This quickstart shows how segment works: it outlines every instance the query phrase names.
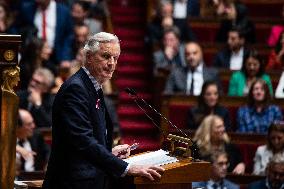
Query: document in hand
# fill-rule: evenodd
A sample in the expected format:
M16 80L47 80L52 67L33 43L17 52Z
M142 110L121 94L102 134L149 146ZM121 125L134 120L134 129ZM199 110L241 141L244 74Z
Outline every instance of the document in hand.
M170 153L161 149L159 150L147 153L142 153L144 154L134 156L126 159L124 159L124 161L130 164L145 165L155 165L159 166L176 162L179 160L175 157L172 157L168 155Z

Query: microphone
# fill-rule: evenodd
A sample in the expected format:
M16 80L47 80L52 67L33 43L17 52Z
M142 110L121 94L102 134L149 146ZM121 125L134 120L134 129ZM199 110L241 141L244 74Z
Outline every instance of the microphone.
M195 157L198 156L198 148L195 142L184 132L169 120L163 115L159 112L142 98L138 96L136 91L133 89L128 87L123 90L130 95L132 97L134 101L137 105L144 113L152 122L163 134L165 138L166 134L158 125L157 125L152 117L148 115L146 110L142 107L140 105L137 100L139 100L144 103L143 104L147 106L158 115L162 118L170 125L174 128L180 133L190 140L192 143L192 152L193 158L194 160L198 159Z

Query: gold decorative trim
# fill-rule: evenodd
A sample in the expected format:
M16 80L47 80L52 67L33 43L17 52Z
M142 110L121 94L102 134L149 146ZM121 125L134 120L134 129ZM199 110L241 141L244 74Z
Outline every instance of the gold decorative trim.
M4 57L6 61L12 61L15 57L15 52L12 50L6 50L4 53Z

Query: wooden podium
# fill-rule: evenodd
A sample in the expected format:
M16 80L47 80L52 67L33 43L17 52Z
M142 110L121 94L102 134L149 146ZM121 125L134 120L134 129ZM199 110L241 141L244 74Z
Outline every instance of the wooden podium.
M177 162L162 166L162 167L166 169L159 181L155 181L153 182L147 179L140 177L135 177L134 180L134 184L136 185L136 189L173 189L171 188L180 189L191 189L191 183L194 182L201 181L205 181L209 180L211 168L211 163L202 161L198 162L193 162L190 160L179 160L179 162Z

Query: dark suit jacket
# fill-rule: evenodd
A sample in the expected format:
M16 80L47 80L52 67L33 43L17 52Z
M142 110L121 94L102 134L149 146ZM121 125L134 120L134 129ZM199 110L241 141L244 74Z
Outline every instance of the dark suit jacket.
M18 92L17 93L17 94L19 98L19 106L20 108L28 110L32 115L34 119L35 123L37 127L51 127L52 125L51 121L52 117L52 106L54 99L54 94L44 94L42 98L42 105L38 107L32 105L30 109L28 109L29 103L28 99L29 93L27 90L23 90Z
M228 47L219 52L218 53L215 58L213 64L213 66L219 68L223 68L230 69L230 60L232 52L231 51ZM244 57L248 56L249 52L250 51L246 48L244 48L244 52L243 57Z
M62 4L58 3L56 3L56 29L54 45L54 51L53 51L55 58L55 62L59 62L63 60L71 60L72 56L72 43L73 27L72 20L70 15L70 11L67 7ZM34 19L37 8L35 1L34 0L32 1L23 1L21 4L19 15L16 22L16 31L18 34L21 30L21 28L28 27L35 27L34 24Z
M223 182L223 187L226 187L228 189L239 189L240 187L234 183L233 183L226 179L224 179ZM207 182L193 182L192 184L192 188L202 187L206 188L207 186Z
M199 107L193 107L189 110L188 115L188 120L187 124L189 129L197 129L203 120L207 115L210 115L210 112L207 112L207 108L205 111L203 108ZM214 114L218 115L222 118L223 118L226 129L226 131L230 131L231 129L230 119L229 112L225 107L221 106L217 105L214 110Z
M247 188L250 189L268 189L266 185L266 179L261 180L257 181L256 181L249 184Z
M187 72L188 68L181 68L178 67L174 68L168 78L165 88L164 93L166 94L181 93L186 94L186 90ZM216 81L220 87L220 83L217 70L213 68L209 68L204 65L203 66L203 80L206 81Z
M103 108L97 108L96 105L99 98L97 93L91 81L82 68L63 84L56 96L53 107L52 149L43 188L50 189L64 188L81 189L105 188L109 175L120 177L124 172L128 164L122 160L112 155L111 151L112 145L112 133L113 127L108 113L103 113Z

